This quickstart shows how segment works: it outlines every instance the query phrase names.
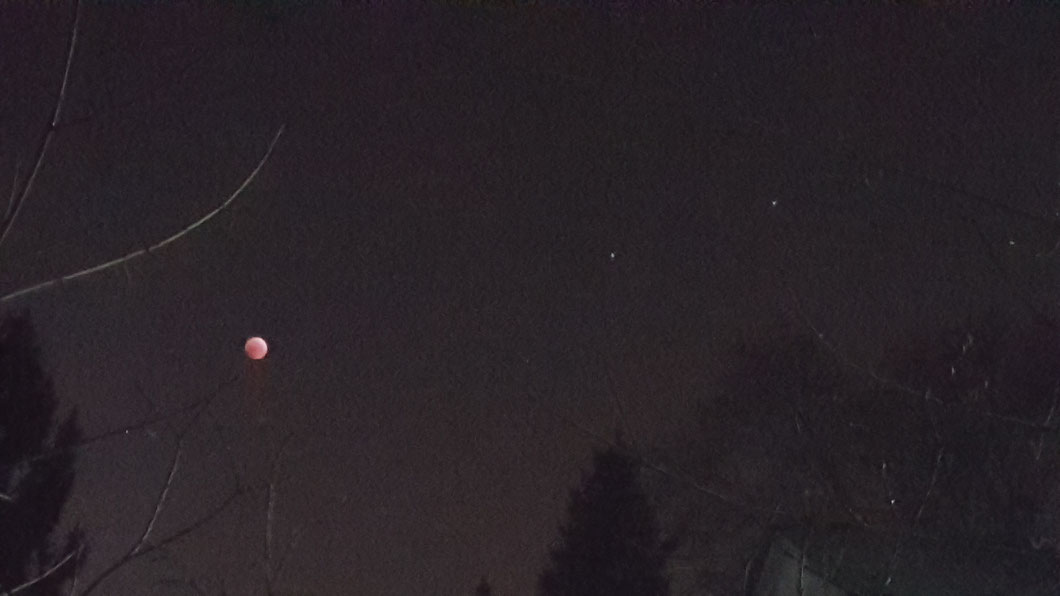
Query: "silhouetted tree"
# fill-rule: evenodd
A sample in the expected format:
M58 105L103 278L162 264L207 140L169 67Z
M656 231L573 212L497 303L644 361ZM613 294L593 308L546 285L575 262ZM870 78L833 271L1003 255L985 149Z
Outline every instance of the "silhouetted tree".
M53 594L76 573L76 561L84 555L84 538L78 529L68 534L64 545L54 545L52 536L73 482L73 446L82 442L75 412L66 418L52 434L56 404L51 385L39 366L29 322L23 315L0 322L0 548L0 594ZM56 80L50 115L38 139L26 176L16 170L6 209L0 217L0 250L13 229L23 207L41 188L38 174L56 165L50 162L58 131L75 124L96 121L106 113L140 104L139 100L92 109L93 99L83 98L85 110L71 118L66 113L67 94L72 86L71 70L77 59L83 8L82 0L73 0L62 72ZM191 426L176 431L171 420L195 409L191 419L195 423L224 385L215 394L192 405L125 427L125 432L165 422L177 437L169 472L143 532L129 550L113 560L94 578L84 578L77 588L81 596L89 595L125 566L149 554L165 554L164 547L208 524L250 490L240 483L217 507L163 536L152 535L165 508ZM82 280L122 266L172 246L229 208L247 189L265 165L283 130L280 126L263 157L237 188L208 212L168 236L140 240L123 255L105 256L102 262L84 264L82 268L20 287L6 288L0 298L2 306L77 280ZM280 25L298 7L311 2L278 2L274 0L244 0L243 5L249 11L259 10L263 19ZM274 581L282 566L267 568L269 582ZM90 440L119 435L116 428ZM275 486L275 479L269 483L270 497ZM273 527L270 507L268 529ZM81 78L92 79L91 72Z
M730 371L717 392L706 396L701 404L702 428L693 445L674 455L675 468L693 470L702 485L721 486L723 499L704 500L700 493L692 491L674 507L698 520L688 553L679 553L691 561L708 561L691 580L731 594L746 583L747 562L761 554L763 536L777 527L801 527L816 535L866 529L916 539L947 550L945 556L970 561L975 547L1010 553L1037 572L1040 550L1055 547L1060 534L1060 454L1057 431L1060 414L1060 339L1054 321L1041 317L1029 322L990 312L949 330L926 329L918 341L906 340L873 369L861 365L822 338L776 334L768 342L735 350ZM903 541L881 565L883 569L901 557L914 558ZM965 568L955 566L954 578Z
M550 565L539 577L539 593L543 596L663 596L669 594L669 582L665 574L667 558L673 548L662 541L653 508L638 482L638 464L619 442L619 446L595 454L593 472L584 479L581 488L572 492L568 509L569 520L560 530L562 543L550 550Z
M484 575L480 580L475 592L476 596L490 596L492 592L491 591L491 587L488 582Z
M25 314L7 317L0 322L0 589L5 593L37 579L25 592L35 594L59 594L61 586L74 575L76 557L84 541L77 529L68 534L62 545L55 545L53 536L74 480L74 454L71 448L81 440L75 411L66 417L54 432L57 403L51 382L42 369L30 320Z

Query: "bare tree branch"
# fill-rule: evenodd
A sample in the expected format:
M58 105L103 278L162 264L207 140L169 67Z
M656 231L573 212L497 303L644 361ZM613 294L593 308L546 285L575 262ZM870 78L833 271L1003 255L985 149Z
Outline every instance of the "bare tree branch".
M1058 398L1060 398L1060 381L1054 386L1053 395L1053 400L1050 407L1042 427L1048 428L1052 422L1057 406ZM1042 451L1044 445L1045 433L1043 432L1039 434L1035 455L1035 460L1040 462Z
M871 369L847 357L839 347L827 340L825 335L809 318L803 310L794 291L790 291L794 305L799 316L813 333L815 339L822 345L843 364L871 378L884 387L891 388L909 396L927 401L938 401L932 394L930 388L918 389L911 387L891 378L883 376ZM964 409L975 415L1002 421L1011 424L1032 430L1045 432L1058 430L1058 426L1050 417L1044 424L1006 415L1002 415L989 411L972 410L966 407Z
M18 189L20 173L20 164L16 156L16 161L12 181L11 193L9 197L8 204L5 210L4 218L6 219L10 217L18 194Z
M168 545L188 535L209 523L223 512L238 498L249 491L239 484L221 504L197 520L161 540L151 541L150 537L156 523L164 509L168 494L176 475L186 436L194 427L220 393L220 388L234 381L238 376L233 376L209 397L192 405L198 408L182 428L174 431L179 437L167 477L155 502L152 513L139 539L125 554L110 565L87 586L81 596L86 596L96 589L108 577L122 567L147 554L162 549Z
M155 545L148 542L151 533L165 506L167 498L175 477L183 451L185 438L194 423L202 413L204 409L200 409L192 418L188 425L178 434L178 441L169 467L169 471L153 507L152 513L136 543L116 562L115 570L122 565L153 549Z
M940 448L937 453L933 472L927 488L918 508L911 525L905 535L897 537L887 567L887 574L883 584L885 588L891 584L898 560L900 550L903 540L913 535L916 531L916 527L921 519L928 500L936 485L944 454L944 448ZM886 462L883 469L885 485L886 483ZM894 500L890 497L891 506L894 510ZM888 488L889 496L891 490Z
M303 530L307 524L303 523L298 525L292 530L290 539L280 556L275 568L275 573L273 577L273 581L278 580L285 566L286 562L290 555L295 550L303 535Z
M12 596L30 588L36 584L44 580L59 570L65 564L79 552L79 550L72 550L62 559L43 573L32 579L25 582L9 591L3 592L4 596Z
M68 596L74 596L76 592L80 569L81 569L79 564L82 560L85 546L84 545L84 541L82 540L79 545L77 552L77 556L74 563L75 567L68 592Z
M216 208L172 235L154 244L100 264L80 270L70 274L24 288L0 297L0 304L58 285L95 274L129 262L159 250L175 242L204 224L231 205L246 190L263 168L271 155L285 127L281 126L277 131L268 146L267 150L257 165L234 192Z
M797 295L793 289L789 289L793 304L799 316L812 332L815 339L823 346L836 358L847 366L862 373L871 378L885 387L889 387L916 398L924 398L929 392L910 387L895 380L881 375L867 367L846 357L841 349L827 339L825 333L818 328L805 312L802 307Z
M265 539L266 569L266 584L271 590L273 543L273 531L276 494L275 477L273 477L268 484L267 493Z
M158 519L164 507L176 473L179 467L179 463L184 449L184 437L181 437L175 450L174 455L171 461L169 472L157 499L151 516L144 529L138 541L133 547L131 551L133 556L143 550Z
M799 557L798 572L796 587L796 594L799 596L805 596L805 575L807 551L809 550L812 527L806 533L803 539Z
M236 380L236 375L224 382L209 396L171 412L162 414L133 425L109 431L82 441L72 448L54 450L40 454L26 461L30 462L51 457L72 449L76 449L101 440L162 421L169 423L172 418L187 411L196 410L183 429L173 431L178 435L178 443L164 484L155 503L152 514L138 540L125 554L90 583L83 594L88 594L98 586L104 579L122 566L152 551L181 538L207 523L218 515L233 502L235 498L243 494L246 490L238 487L220 506L197 521L160 541L150 542L151 534L163 510L178 469L186 434L192 429L198 420L220 394L222 389ZM73 586L70 593L75 594ZM77 578L75 572L74 584Z
M85 438L70 446L63 448L53 448L29 457L12 465L30 464L66 453L74 452L93 444L117 436L126 435L131 432L149 427L159 423L168 423L179 415L201 408L207 409L220 394L222 390L235 382L239 375L234 375L221 383L213 394L170 411L146 418L138 422L108 430ZM0 494L1 501L4 495Z
M276 563L272 568L273 572L272 580L273 584L279 580L285 568L287 560L296 549L299 542L304 535L304 531L307 526L323 522L326 518L326 513L323 509L320 514L313 519L308 521L304 521L293 528L289 534L289 538L283 549L278 555L278 559ZM287 438L293 438L293 434L289 434Z
M69 76L76 48L81 14L81 0L75 0L73 21L70 31L66 56L66 61L57 99L54 105L50 121L40 141L34 160L34 166L19 192L14 193L14 197L3 219L0 223L0 247L4 242L33 187L36 179L42 167L47 153L59 124L68 86Z
M164 482L154 503L153 510L140 535L128 551L89 583L82 594L90 594L115 572L136 559L186 536L214 520L245 492L245 488L237 486L225 500L206 514L161 540L153 540L153 533L165 508L183 456L186 434L216 397L216 394L172 412L150 417L136 424L109 431L82 441L78 445L39 454L26 461L34 461L54 456L88 444L160 422L170 423L171 419L185 412L194 411L190 421L181 432ZM70 76L76 51L82 13L81 0L74 0L74 11L67 44L65 64L57 96L48 122L32 158L30 170L24 178L20 174L20 165L16 163L11 190L0 224L0 248L7 239L35 186L59 129L70 86ZM175 233L155 243L117 258L0 296L1 304L71 281L121 266L176 242L208 222L227 208L246 191L267 163L285 127L281 125L273 136L264 154L253 169L221 204ZM40 575L2 594L10 595L33 590L35 586L51 576L76 557L75 566L83 550L83 543ZM75 567L69 594L77 592L77 571ZM13 501L11 496L0 493L0 501Z
M88 596L97 588L111 575L125 565L149 553L162 548L194 532L212 521L227 509L234 501L246 492L241 489L236 489L225 500L212 510L197 520L178 531L155 543L148 544L142 549L134 553L130 550L126 555L117 560L109 566L87 586L81 596Z
M275 520L275 508L277 495L276 484L281 462L287 448L294 434L288 433L283 440L272 463L270 477L267 489L266 521L265 530L265 573L266 593L272 594L272 583L278 578L281 569L273 567L274 554L273 539Z
M932 475L927 488L919 506L913 521L913 529L920 522L927 503L937 483L939 472L943 462L943 458L945 453L944 448L940 448L937 453L935 464Z

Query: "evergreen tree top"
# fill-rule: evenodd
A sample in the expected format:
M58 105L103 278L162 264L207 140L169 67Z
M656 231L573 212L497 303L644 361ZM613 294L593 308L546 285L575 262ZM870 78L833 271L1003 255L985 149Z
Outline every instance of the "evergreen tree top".
M550 565L539 577L539 593L543 596L664 596L669 594L669 583L665 573L669 550L663 543L652 506L638 482L639 465L625 449L612 447L594 455L592 472L584 477L580 488L571 492L567 523L560 528L561 544L550 550Z

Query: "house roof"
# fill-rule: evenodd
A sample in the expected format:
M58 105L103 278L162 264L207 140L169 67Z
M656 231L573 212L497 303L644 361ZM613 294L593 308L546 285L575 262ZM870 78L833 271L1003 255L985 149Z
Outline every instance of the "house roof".
M969 540L953 539L947 540L921 535L901 534L848 525L826 531L811 531L801 526L775 530L768 556L784 558L790 565L799 565L848 594L913 594L925 596L1033 596L1060 593L1057 559L1053 551L1009 548Z

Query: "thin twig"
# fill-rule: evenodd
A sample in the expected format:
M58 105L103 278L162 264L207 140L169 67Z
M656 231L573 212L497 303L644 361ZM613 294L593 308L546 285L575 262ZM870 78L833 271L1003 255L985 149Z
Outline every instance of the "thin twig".
M1060 381L1054 387L1054 391L1053 400L1042 427L1048 428L1052 421L1057 406L1058 398L1060 398ZM1041 455L1044 445L1044 431L1039 435L1036 450L1035 460L1040 462Z
M275 484L274 480L270 480L267 490L266 525L265 532L266 575L266 581L267 585L271 586L272 569L272 553L274 517L276 496Z
M289 541L285 549L280 554L275 570L273 581L278 580L285 566L287 559L296 548L302 537L306 524L302 523L297 526L292 530Z
M290 533L290 537L284 548L279 554L278 560L274 568L274 573L272 581L275 582L279 580L286 566L287 560L296 549L303 536L305 535L305 529L312 524L318 524L326 520L326 514L322 511L320 515L311 520L302 522L293 528ZM345 497L342 502L345 503Z
M221 391L218 391L205 400L184 426L177 432L178 440L167 477L156 499L151 516L136 543L126 551L124 555L115 561L89 584L81 596L87 596L109 576L120 568L141 556L160 548L188 534L217 516L238 496L245 492L238 487L219 507L202 518L170 536L159 541L150 541L151 534L164 509L167 498L175 477L183 451L184 439Z
M17 158L16 159L13 175L11 192L6 210L4 216L5 220L11 216L11 213L15 203L18 192L20 172L20 164Z
M913 529L920 522L928 500L937 482L939 472L941 467L944 454L944 448L940 447L937 453L935 465L931 479L919 506L913 521Z
M14 466L25 464L30 464L64 454L72 453L98 442L117 436L126 435L130 432L142 429L161 422L167 422L180 415L198 408L207 408L220 394L222 389L231 385L237 380L238 376L234 375L219 385L217 390L211 395L173 410L150 418L146 418L134 424L119 427L85 438L74 444L66 447L50 449L9 465Z
M288 433L283 440L272 463L272 467L267 492L266 522L265 531L265 576L267 592L271 594L272 584L278 576L280 570L273 568L273 530L275 522L276 488L276 483L282 459L293 435L292 433Z
M799 596L804 596L805 592L805 575L807 554L810 544L810 538L812 531L812 527L808 529L804 538L800 552L796 590L796 594Z
M4 596L12 596L27 589L44 580L53 574L79 552L72 550L61 560L55 564L42 574L31 580L25 582L9 591L4 592Z
M180 460L184 449L184 438L181 437L174 452L167 477L156 501L152 514L139 539L130 552L134 555L142 551L145 547L152 531L160 516L165 505L168 494L172 486L174 478L179 467Z
M890 387L913 397L920 398L924 396L925 392L908 386L888 377L883 377L870 368L848 358L844 354L838 347L826 339L826 335L818 328L804 311L796 293L793 289L789 287L789 293L797 313L811 331L818 342L826 348L836 358L845 365L862 373L886 387Z
M80 563L82 560L85 547L83 539L81 540L77 551L77 556L74 563L74 570L68 592L68 596L74 596L77 591L77 585L79 577L79 573L81 568Z
M866 366L854 361L846 356L839 347L827 340L825 335L809 318L803 310L794 291L789 288L790 293L797 313L814 335L815 339L839 360L842 364L867 376L879 383L884 387L890 388L912 397L926 401L939 401L932 396L930 388L921 390L911 387L891 378L883 376ZM995 419L1034 430L1041 431L1053 431L1057 430L1056 426L1034 422L1011 416L997 414L991 411L973 410L967 406L960 406L972 414L977 416Z
M57 278L27 287L8 294L0 298L0 303L2 303L58 285L95 274L129 262L133 260L157 251L175 242L204 224L231 205L246 189L253 181L267 162L284 130L282 125L277 131L269 144L266 152L252 172L246 177L240 185L228 198L217 207L179 231L157 243L129 253L125 255L97 265Z
M141 551L134 553L130 552L110 565L87 586L81 596L87 596L101 585L103 581L123 566L142 556L166 546L188 535L209 523L228 508L236 499L244 494L244 490L235 490L220 504L212 510L191 524L161 540L147 545Z
M944 454L944 449L940 448L937 453L936 460L932 476L911 525L904 536L899 535L896 539L887 567L887 574L882 586L887 587L892 583L901 547L904 540L914 535L929 498L936 485ZM884 463L884 481L886 485L886 463ZM891 498L891 507L894 508L893 498ZM896 518L898 517L897 510L895 509ZM891 490L888 488L889 496Z
M69 77L74 56L78 34L81 15L81 0L75 0L74 17L69 36L64 70L57 99L53 108L50 121L40 141L34 161L34 166L17 195L0 225L0 246L5 241L28 196L32 190L36 179L43 165L45 158L58 126L68 86Z

